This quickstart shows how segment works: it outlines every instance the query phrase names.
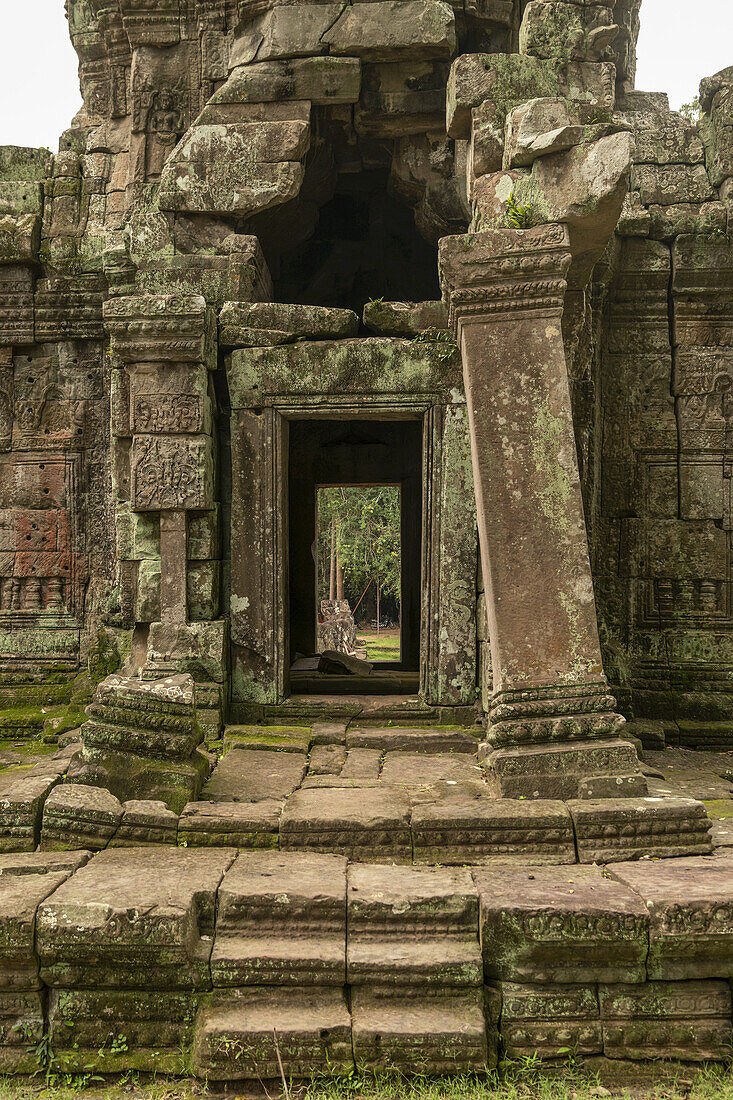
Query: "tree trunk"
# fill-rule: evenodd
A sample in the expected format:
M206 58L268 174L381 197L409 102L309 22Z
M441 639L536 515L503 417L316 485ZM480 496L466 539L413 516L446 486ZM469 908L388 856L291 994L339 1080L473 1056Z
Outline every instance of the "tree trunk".
M336 563L336 599L341 602L344 598L344 570L337 552Z
M377 631L378 636L380 632L380 589L379 578L377 578L376 585L376 609Z
M336 517L333 515L331 525L331 543L330 566L329 595L329 600L333 601L335 599L336 583Z

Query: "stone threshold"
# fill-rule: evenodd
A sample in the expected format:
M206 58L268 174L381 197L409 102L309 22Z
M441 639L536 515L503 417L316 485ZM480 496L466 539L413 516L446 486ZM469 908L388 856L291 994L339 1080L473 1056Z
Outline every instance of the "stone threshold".
M351 862L337 855L140 848L105 851L0 855L0 954L4 1023L0 1045L0 1072L31 1073L36 1067L31 1048L47 1035L58 1068L81 1073L94 1051L95 1072L150 1071L195 1074L215 1081L277 1077L274 1031L287 1077L376 1069L437 1073L482 1072L502 1057L536 1056L551 1066L572 1056L591 1065L639 1066L661 1058L696 1063L728 1059L733 1035L730 980L733 976L733 854L597 867L418 868Z

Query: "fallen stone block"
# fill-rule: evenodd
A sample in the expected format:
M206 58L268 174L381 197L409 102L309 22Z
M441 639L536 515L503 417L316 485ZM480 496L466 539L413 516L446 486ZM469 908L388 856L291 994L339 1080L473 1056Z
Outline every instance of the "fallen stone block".
M123 816L117 832L109 843L108 847L135 847L151 845L175 845L177 841L178 815L167 808L164 802L153 800L129 800L123 803Z
M58 776L32 776L28 775L18 779L4 789L0 798L0 852L21 851L34 851L40 839L43 808L48 794L59 781Z
M65 784L54 789L45 802L40 846L42 850L79 850L102 851L115 834L122 819L123 809L118 799L108 791L101 788L79 784Z
M217 926L211 961L212 979L215 987L276 984L284 986L343 985L345 981L346 895L346 861L341 857L307 853L242 852L225 876L219 891Z
M39 908L36 923L36 944L43 980L51 987L91 989L147 989L153 973L158 990L210 988L209 959L213 932L216 891L236 852L231 849L197 851L162 848L114 849L97 854Z
M192 1043L199 998L189 992L132 991L111 989L99 990L76 990L54 989L49 994L48 1031L56 1068L66 1073L83 1074L93 1065L95 1073L114 1074L127 1072L132 1068L140 1072L182 1074L187 1072L189 1049Z
M575 1056L585 1056L603 1053L603 1039L596 985L590 984L564 985L545 985L502 982L500 987L502 1008L501 1017L501 1038L507 1056L514 1059L531 1058L536 1055L543 1059L566 1059L570 1052Z
M363 69L361 96L354 110L354 126L358 135L376 138L397 138L412 134L440 130L444 124L445 106L445 64L429 60L366 64Z
M600 985L599 992L602 1019L604 1052L607 1057L640 1060L672 1059L688 1062L728 1059L733 1038L733 1028L731 1024L731 992L729 984L723 981L651 981L638 985Z
M448 330L447 308L442 301L415 302L389 302L373 300L365 304L363 312L364 325L377 335L413 337L429 329ZM389 727L384 729L350 729L348 735L354 745L362 744L359 737L371 737L375 739L378 734L386 738L386 745L392 748L412 747L412 751L450 751L470 736L465 731L436 728L420 730L414 729L394 729ZM428 747L422 748L425 743Z
M230 58L230 68L282 58L305 57L328 53L328 48L323 37L342 12L338 3L269 4L254 13L254 18L243 20L232 47Z
M605 863L626 859L703 855L711 853L710 822L704 804L688 798L634 798L586 800L575 800L568 803L575 830L579 863Z
M604 876L600 868L574 867L478 870L473 873L479 894L481 939L485 978L516 982L581 983L600 981L637 982L645 980L650 916L640 897L632 890Z
M610 865L613 878L632 889L644 904L649 914L649 950L646 973L650 979L674 980L733 977L733 851L724 847L710 857L692 857L674 860Z
M575 845L572 819L565 804L559 801L475 798L457 796L413 806L411 822L414 861L430 863L488 863L506 860L545 863L569 864L575 862Z
M496 1047L489 1048L483 1008L483 993L479 990L449 994L426 995L422 990L413 989L407 996L393 995L381 996L363 988L357 988L352 993L353 1048L357 1066L415 1073L459 1073L481 1071L496 1063Z
M283 805L282 801L274 799L265 799L257 802L238 803L230 802L196 802L187 804L180 815L178 827L178 844L183 847L278 848L278 828Z
M411 843L409 825L409 801L405 793L376 787L363 790L357 799L349 789L312 789L296 791L287 802L280 822L280 843L283 850L295 849L343 854L349 858L371 862L394 858L411 860Z
M305 754L233 747L220 760L202 791L201 800L227 803L240 802L254 802L266 799L285 799L300 785L307 767Z
M282 988L277 990L249 989L237 995L230 991L199 1012L193 1055L193 1069L196 1074L214 1080L227 1080L280 1078L281 1073L278 1049L285 1078L309 1077L320 1072L329 1074L348 1073L353 1067L351 1036L351 1021L342 990L331 989L294 991Z

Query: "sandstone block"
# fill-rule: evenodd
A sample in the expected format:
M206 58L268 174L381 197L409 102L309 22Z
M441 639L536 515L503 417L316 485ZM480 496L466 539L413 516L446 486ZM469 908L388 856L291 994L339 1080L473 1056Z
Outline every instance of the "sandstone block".
M167 845L175 845L177 839L178 815L168 808L164 802L156 800L129 800L123 803L123 816L117 832L110 842L108 847L133 847L162 844Z
M259 329L295 338L318 339L337 339L357 336L359 324L358 317L350 310L304 305L288 305L276 303L249 303L229 302L224 305L219 317L220 342L226 346L235 347L239 345L239 332Z
M632 889L645 904L649 915L649 949L647 972L650 979L674 980L733 977L733 955L731 929L733 918L733 854L730 849L721 849L715 855L649 863L614 865L612 871L614 878Z
M571 801L568 805L575 829L579 861L604 863L622 859L652 858L709 854L713 850L709 835L710 823L704 804L693 799L679 798L647 798L616 798Z
M349 789L314 789L297 791L288 801L283 812L280 828L281 847L285 850L330 851L345 855L352 859L372 861L388 858L410 859L409 802L406 795L401 792L376 787L362 791L357 800Z
M655 205L668 206L683 203L702 203L714 200L716 196L706 172L703 164L634 164L631 176L631 186L640 192L642 202L648 206Z
M229 64L231 69L255 61L260 62L271 61L275 59L305 57L328 53L328 48L323 36L340 16L341 8L335 3L270 4L263 12L241 26L232 46Z
M308 770L309 776L338 776L346 760L346 750L344 746L338 745L318 745L312 749L309 757Z
M394 935L473 933L477 927L478 905L476 890L469 871L461 868L450 869L393 867L388 865L356 865L349 868L348 883L349 933L364 935L378 931L382 934L388 930Z
M188 803L181 812L178 828L178 844L184 847L201 847L276 848L278 844L278 829L282 808L282 801L268 798L255 802L241 802L205 801Z
M18 873L16 868L7 873L4 864L8 857L3 856L2 887L0 891L0 990L40 990L39 968L34 939L38 906L56 890L68 878L68 871L63 870L40 873L41 868L27 867Z
M200 125L192 128L177 149L176 156L168 161L161 176L160 209L178 212L250 215L297 197L305 171L300 161L307 151L310 139L310 124L300 121Z
M603 1030L604 1050L606 1057L643 1060L665 1058L691 1062L726 1059L733 1035L731 1024L731 992L728 983L721 981L650 982L639 985L600 985L599 990Z
M214 921L216 891L235 854L233 850L195 851L164 847L108 850L95 857L39 908L36 924L36 942L43 980L52 987L141 990L147 988L153 971L158 990L206 988L210 984L209 959Z
M476 991L423 997L419 999L415 994L404 998L397 996L378 996L366 989L359 988L353 991L352 1004L354 1054L357 1065L415 1073L416 1066L424 1073L455 1073L481 1070L495 1062L495 1049L489 1052L481 991Z
M380 774L381 781L388 785L405 790L416 790L437 782L448 782L459 786L483 779L483 772L475 757L467 753L413 753L405 751L388 751L384 757Z
M361 65L357 57L309 57L305 58L291 58L275 61L259 61L235 68L223 86L216 91L209 101L210 105L296 101L308 101L317 106L353 103L358 100L361 82Z
M43 1039L45 1025L43 995L40 991L28 990L1 990L0 995L0 1070L5 1074L21 1073L31 1075L38 1072L38 1064L34 1049Z
M427 329L446 329L448 322L446 307L442 301L416 303L406 302L387 302L374 300L367 303L364 308L363 319L365 326L377 335L412 337ZM365 730L350 730L349 735L352 739L360 733L366 736L375 736L379 733L390 739L401 736L420 744L440 738L441 734L449 741L448 731L432 730ZM456 741L460 739L461 731L453 731L457 735Z
M67 1072L83 1074L91 1064L97 1073L124 1073L133 1065L139 1072L180 1074L186 1072L187 1053L192 1041L197 1005L197 998L189 992L134 990L77 990L53 989L49 996L49 1034L54 1054Z
M462 54L452 63L447 90L446 128L451 137L469 140L471 136L471 110L482 105L483 118L503 132L506 114L511 108L532 98L557 95L559 88L558 76L553 62L516 54Z
M581 61L603 59L607 47L617 35L619 27L614 23L612 8L597 4L581 5L550 0L531 0L524 10L519 37L520 53L545 58L571 59Z
M34 851L40 839L41 825L44 803L49 793L58 782L60 778L54 774L47 776L29 776L18 779L5 788L0 796L0 851Z
M589 776L606 774L612 776L633 774L638 768L638 760L634 746L627 742L598 740L584 743L494 750L485 754L484 761L489 771L489 785L499 791L504 798L533 797L569 799L577 797L580 781Z
M46 851L64 849L72 850L87 849L98 852L105 847L116 832L122 818L122 806L118 799L108 791L101 788L79 784L65 784L55 789L45 801L41 837L41 849Z
M306 758L304 754L254 749L232 748L220 760L202 791L202 800L223 803L252 803L266 799L283 799L289 797L300 784L306 773Z
M342 857L304 853L243 852L225 876L219 893L217 931L212 956L212 978L215 986L273 984L288 986L309 985L343 985L345 978L346 894L346 862Z
M501 1036L507 1055L512 1058L532 1057L536 1052L541 1059L563 1059L570 1050L575 1056L600 1054L603 1050L603 1039L596 986L587 984L569 985L543 985L502 982L500 987L502 1001Z
M422 59L449 59L455 52L457 45L454 14L449 4L439 0L380 0L380 2L362 2L349 6L323 37L332 54L357 56L366 61L378 62L393 61L408 57L410 61Z
M381 757L381 750L373 748L352 748L347 746L346 760L340 772L341 778L359 780L376 780L380 777Z
M197 1022L193 1058L194 1073L215 1080L226 1080L279 1078L280 1070L274 1036L275 1028L283 1071L288 1078L309 1077L314 1073L348 1073L353 1066L350 1016L341 990L247 990L240 998L227 993L225 1002L202 1009Z
M413 806L411 822L414 862L470 863L528 859L534 863L570 864L576 860L572 820L565 805L560 801L475 798L455 796L440 801Z
M627 108L625 103L618 107L613 117L622 121L630 127L634 136L634 164L694 164L704 162L704 150L694 122L665 108L661 110L649 108L635 110Z
M579 866L525 870L475 870L474 875L479 895L481 938L486 978L517 982L578 983L601 981L643 982L648 946L649 916L645 905L635 892L603 876L600 869Z

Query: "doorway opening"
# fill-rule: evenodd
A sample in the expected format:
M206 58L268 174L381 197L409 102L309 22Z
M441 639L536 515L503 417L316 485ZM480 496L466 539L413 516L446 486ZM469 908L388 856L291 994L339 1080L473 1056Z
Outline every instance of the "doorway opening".
M401 656L401 486L392 484L364 486L319 486L317 490L317 559L316 580L317 652L337 651L371 663L398 664Z
M422 421L417 420L292 420L289 426L289 570L289 641L292 689L303 692L305 678L314 690L338 692L416 692L420 665L420 608L422 536ZM330 669L315 658L334 650L367 662L372 669Z

